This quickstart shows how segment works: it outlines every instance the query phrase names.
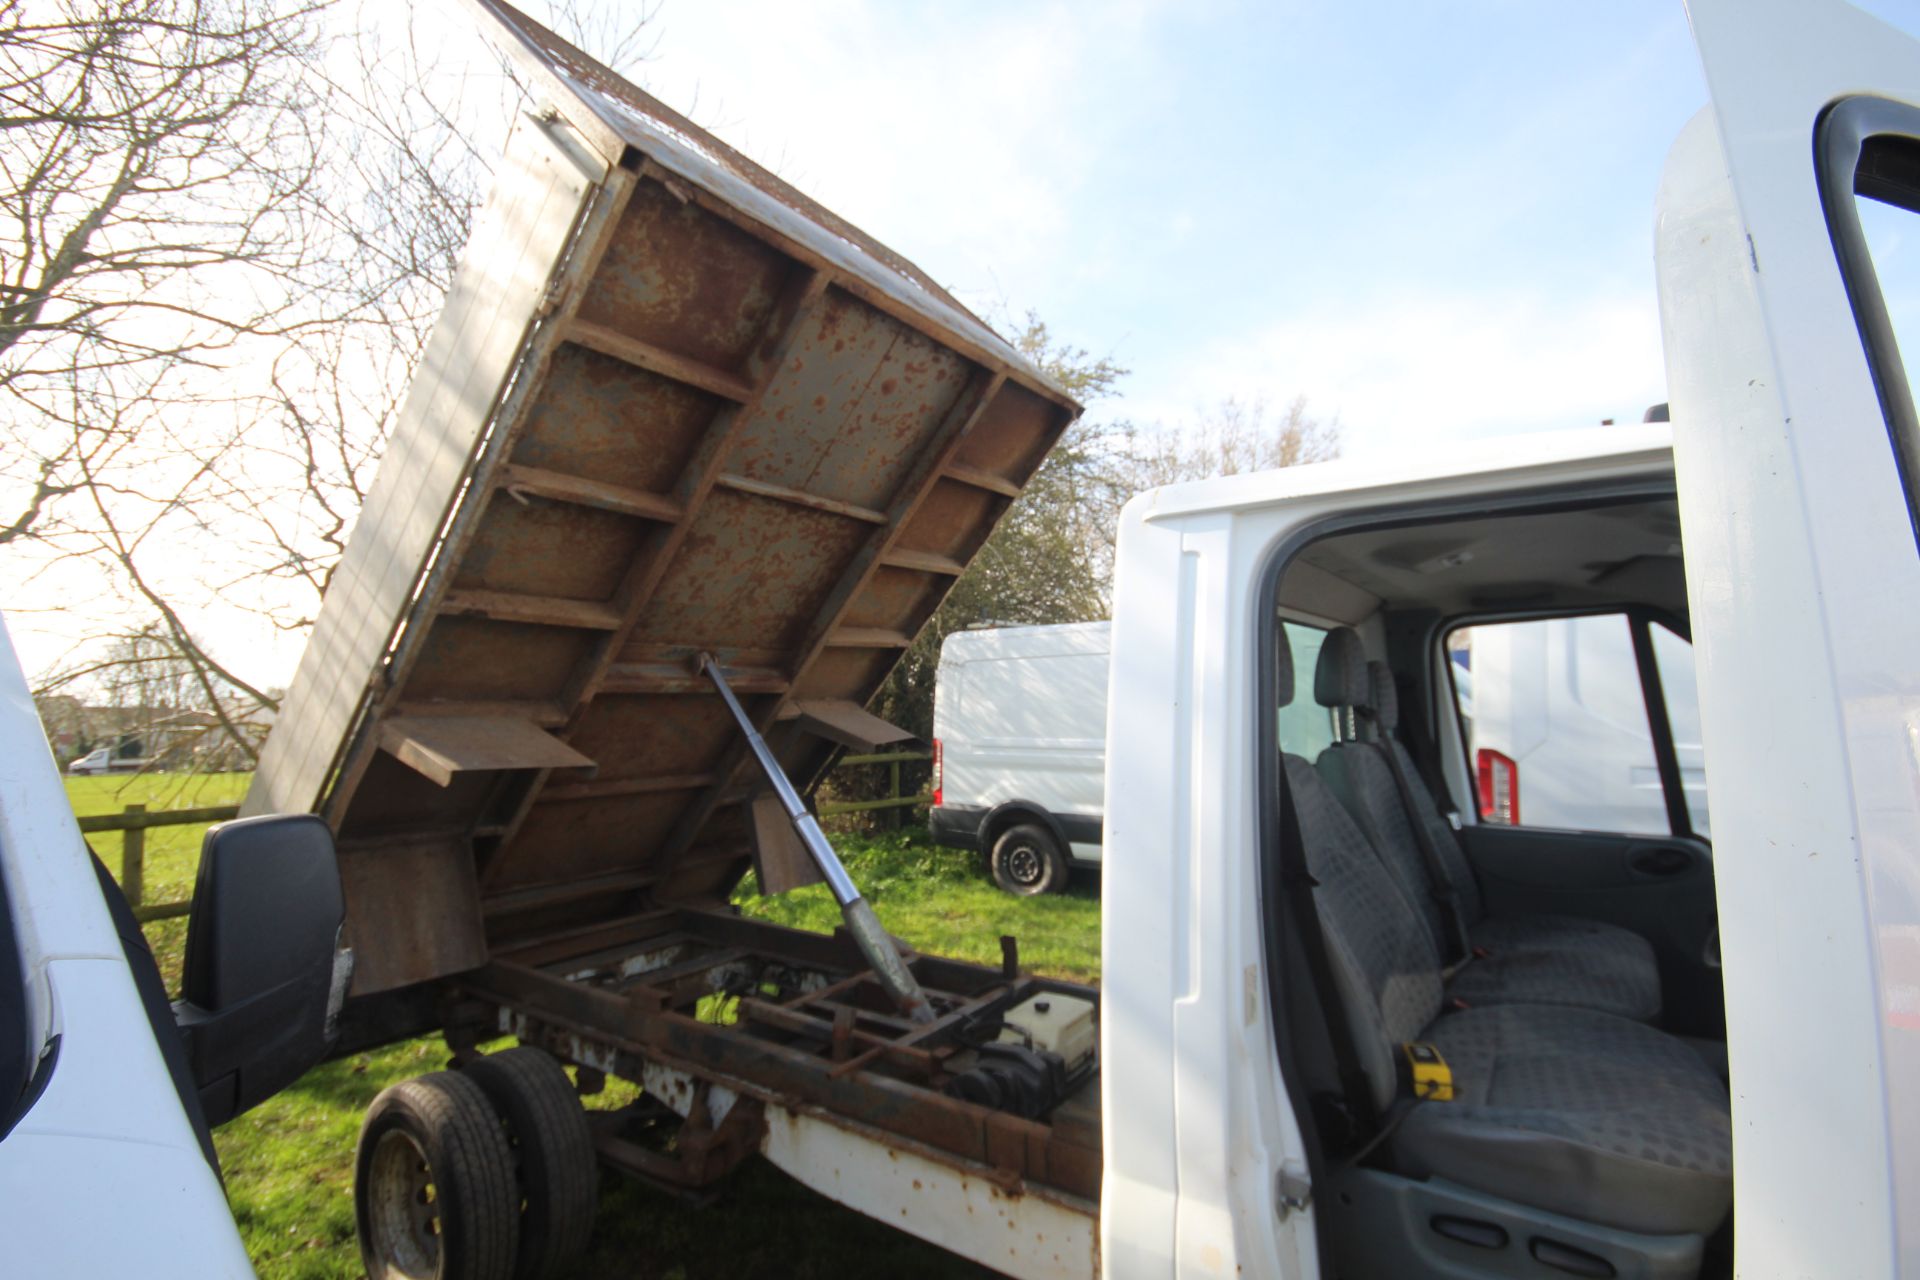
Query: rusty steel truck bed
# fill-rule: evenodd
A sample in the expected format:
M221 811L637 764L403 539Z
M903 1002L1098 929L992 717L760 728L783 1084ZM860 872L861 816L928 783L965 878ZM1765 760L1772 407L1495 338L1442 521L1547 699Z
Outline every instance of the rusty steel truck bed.
M336 830L355 972L344 1023L348 1044L443 1028L457 1048L510 1029L577 1064L643 1081L683 1128L673 1156L607 1131L601 1152L669 1185L698 1185L749 1150L824 1168L877 1141L986 1214L1066 1214L1052 1249L1088 1248L1099 1171L1097 1089L1086 1081L1043 1119L956 1095L952 1081L1005 1011L1046 992L1093 1001L1093 991L1021 975L1012 942L999 969L908 955L932 1020L898 1017L850 940L755 924L732 913L728 896L755 859L771 888L814 879L700 661L709 654L794 782L814 783L838 750L895 736L862 709L1079 409L1069 397L918 269L503 4L475 2L546 107L519 120L249 793L247 812L318 811ZM909 1228L937 1236L933 1215Z

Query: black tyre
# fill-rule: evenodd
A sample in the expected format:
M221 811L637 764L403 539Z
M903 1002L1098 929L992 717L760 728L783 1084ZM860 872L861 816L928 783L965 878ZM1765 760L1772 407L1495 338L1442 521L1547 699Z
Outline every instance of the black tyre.
M1008 892L1022 896L1031 896L1062 890L1066 885L1069 871L1065 856L1058 842L1048 830L1035 824L1020 824L1008 829L995 840L990 857L990 870L995 883Z
M436 1072L391 1086L375 1098L364 1119L357 1150L354 1198L362 1258L369 1280L511 1280L519 1225L519 1195L513 1173L513 1154L503 1126L479 1086L457 1074Z
M513 1274L517 1280L551 1280L585 1251L592 1231L598 1193L598 1160L586 1117L577 1092L559 1061L540 1049L523 1046L475 1059L467 1064L463 1074L480 1087L502 1121L515 1157L521 1208L517 1259Z

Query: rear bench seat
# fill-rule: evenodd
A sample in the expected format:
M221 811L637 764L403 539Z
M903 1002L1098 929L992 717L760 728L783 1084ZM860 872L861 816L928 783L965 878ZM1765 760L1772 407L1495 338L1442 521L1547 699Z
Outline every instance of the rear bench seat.
M1386 664L1367 660L1359 634L1347 627L1328 633L1315 672L1315 701L1330 708L1351 710L1370 739L1336 744L1320 755L1315 767L1358 825L1421 918L1438 953L1460 967L1447 984L1447 996L1471 1007L1513 1003L1568 1005L1650 1022L1660 1013L1660 985L1654 950L1644 938L1618 926L1561 915L1487 917L1470 864L1396 734L1398 702ZM1448 919L1448 896L1465 932L1465 953ZM1404 798L1386 753L1396 753L1408 793ZM1430 862L1414 824L1420 823L1436 856ZM1442 877L1437 883L1431 869L1436 862Z
M1727 1090L1696 1053L1673 1037L1621 1016L1566 1006L1515 1004L1445 1012L1440 952L1419 912L1316 770L1299 756L1282 755L1286 784L1297 815L1334 974L1376 1109L1386 1112L1396 1101L1399 1045L1420 1040L1436 1045L1452 1069L1457 1100L1413 1103L1385 1141L1386 1158L1403 1175L1439 1178L1521 1205L1624 1231L1663 1235L1712 1233L1731 1203L1731 1130ZM1291 661L1281 635L1282 691L1292 690Z

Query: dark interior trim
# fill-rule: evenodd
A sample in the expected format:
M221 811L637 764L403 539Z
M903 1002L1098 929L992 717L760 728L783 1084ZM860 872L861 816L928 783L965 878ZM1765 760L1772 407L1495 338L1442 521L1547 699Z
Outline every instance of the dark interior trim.
M1629 612L1628 617L1634 652L1671 834L1677 837L1692 837L1693 831L1665 696L1651 637L1649 616L1645 611Z
M5 881L0 878L0 1139L4 1138L31 1103L36 1068L43 1046L32 1043L32 1028L29 1023L25 965L18 947L18 932L15 926Z
M1916 416L1912 392L1854 198L1863 196L1920 214L1920 109L1903 103L1863 95L1840 99L1823 111L1814 130L1814 166L1831 239L1894 452L1914 533L1920 540L1920 417Z

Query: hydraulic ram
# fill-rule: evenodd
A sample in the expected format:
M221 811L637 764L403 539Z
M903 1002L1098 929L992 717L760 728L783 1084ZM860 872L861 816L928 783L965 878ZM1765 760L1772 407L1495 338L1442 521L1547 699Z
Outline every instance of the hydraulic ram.
M762 771L781 802L795 830L841 908L846 926L884 989L907 1017L920 1024L932 1021L935 1015L919 984L848 873L780 765L734 695L717 662L709 654L702 654L699 661L745 738Z

